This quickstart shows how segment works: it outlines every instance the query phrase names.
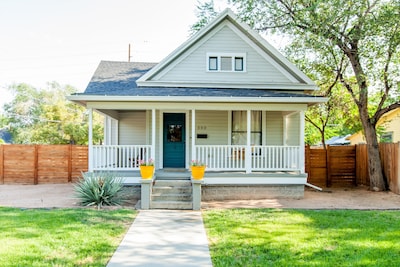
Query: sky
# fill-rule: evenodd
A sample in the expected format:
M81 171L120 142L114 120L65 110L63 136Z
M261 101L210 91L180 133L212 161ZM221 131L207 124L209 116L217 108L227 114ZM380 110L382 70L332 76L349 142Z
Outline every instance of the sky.
M131 43L131 61L144 62L158 62L189 38L189 27L197 21L195 14L198 0L58 0L0 0L0 111L4 104L12 99L8 86L17 83L26 83L38 88L45 88L47 83L55 81L63 85L69 84L77 88L78 92L83 92L96 68L101 60L122 61L128 61L128 47ZM224 0L215 0L217 7L222 11Z

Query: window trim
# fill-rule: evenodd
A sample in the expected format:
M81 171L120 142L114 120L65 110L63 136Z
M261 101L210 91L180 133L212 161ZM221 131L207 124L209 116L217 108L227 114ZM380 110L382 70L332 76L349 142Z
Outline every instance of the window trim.
M246 53L218 53L214 52L212 53L207 53L206 56L206 72L229 72L242 73L247 71L246 68L246 61L247 63L246 57ZM230 57L231 59L231 70L221 70L222 65L221 62L221 58L223 57ZM210 59L213 58L217 58L217 69L210 69ZM236 60L238 59L241 58L242 60L241 68L237 68L236 64Z

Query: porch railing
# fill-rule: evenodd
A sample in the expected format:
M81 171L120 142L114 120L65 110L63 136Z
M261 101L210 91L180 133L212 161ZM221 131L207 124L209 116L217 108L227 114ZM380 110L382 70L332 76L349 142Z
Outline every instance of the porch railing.
M142 160L146 160L150 157L151 153L151 145L93 145L93 170L126 170L139 169L139 162Z
M207 170L230 170L237 171L250 169L252 171L296 171L301 170L300 161L300 146L253 146L249 147L250 152L246 152L247 146L216 145L195 145L195 152L196 160L199 160L207 164ZM249 166L245 166L248 161ZM246 161L247 157L251 158Z

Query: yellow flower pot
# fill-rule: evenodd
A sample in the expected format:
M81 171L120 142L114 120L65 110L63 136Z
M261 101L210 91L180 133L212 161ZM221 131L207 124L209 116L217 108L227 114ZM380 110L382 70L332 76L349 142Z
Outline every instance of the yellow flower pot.
M205 171L206 166L191 166L192 176L193 179L198 180L199 180L203 179Z
M153 177L154 171L154 166L140 166L140 172L142 179L151 179Z

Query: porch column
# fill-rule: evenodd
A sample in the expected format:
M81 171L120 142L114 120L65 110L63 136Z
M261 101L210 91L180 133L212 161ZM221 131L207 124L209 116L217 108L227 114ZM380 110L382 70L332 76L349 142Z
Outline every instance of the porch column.
M93 152L93 110L94 109L90 108L88 109L87 109L89 117L89 124L88 143L88 170L89 172L93 172L93 167L94 169L93 162L94 157Z
M299 122L300 126L299 145L300 146L299 153L299 165L301 173L305 173L305 140L304 142L305 135L304 130L305 132L305 113L304 111L300 111L299 115L300 123Z
M192 113L192 126L191 124L192 132L191 149L192 153L191 153L192 155L191 160L194 160L196 158L195 143L195 127L196 123L195 116L195 111L193 108Z
M247 110L247 137L245 155L245 165L246 173L251 173L251 110Z
M151 151L151 157L154 161L155 157L155 153L156 135L156 110L154 109L152 109L152 137L151 146L152 144Z

